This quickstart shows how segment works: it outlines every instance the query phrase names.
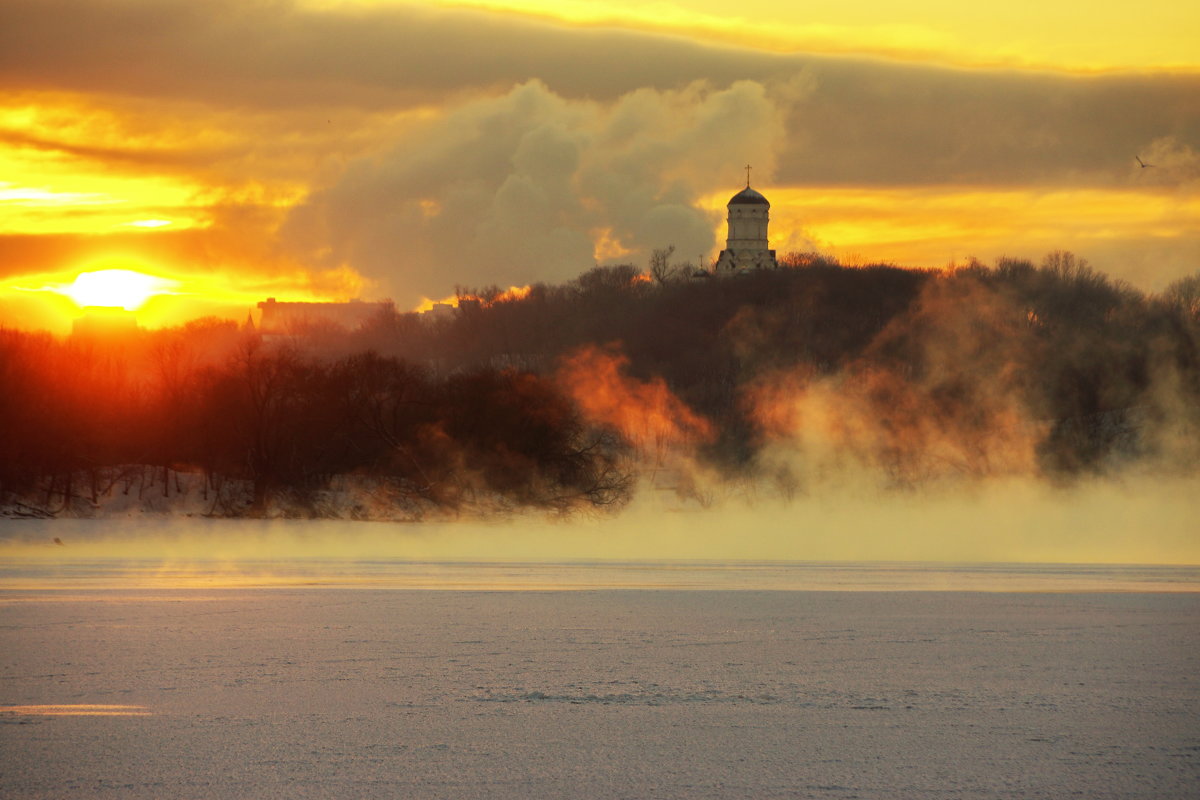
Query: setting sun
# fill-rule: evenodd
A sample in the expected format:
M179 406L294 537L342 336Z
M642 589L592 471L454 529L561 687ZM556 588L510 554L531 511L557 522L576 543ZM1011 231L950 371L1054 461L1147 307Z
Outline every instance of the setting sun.
M108 269L81 273L70 286L64 288L61 292L81 307L95 306L119 307L132 312L145 303L151 296L168 291L176 285L174 281L126 269Z

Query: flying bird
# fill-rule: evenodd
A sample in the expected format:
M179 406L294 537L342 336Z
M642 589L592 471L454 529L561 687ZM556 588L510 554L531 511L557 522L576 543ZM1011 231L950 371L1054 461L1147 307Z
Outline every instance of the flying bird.
M1135 155L1135 159L1142 168L1152 167L1156 165L1146 163L1141 160L1140 157Z

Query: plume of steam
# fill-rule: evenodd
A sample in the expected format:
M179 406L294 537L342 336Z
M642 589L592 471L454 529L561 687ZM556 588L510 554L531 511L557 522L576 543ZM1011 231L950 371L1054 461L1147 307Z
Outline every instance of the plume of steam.
M721 89L699 81L675 90L637 89L608 102L566 99L534 79L500 96L469 100L448 114L402 136L391 152L353 162L335 184L315 193L291 214L280 235L293 253L329 268L350 265L377 279L403 305L446 294L448 269L458 283L477 285L501 281L515 285L570 277L607 254L638 258L669 241L685 252L710 252L714 246L719 216L698 206L700 198L734 179L720 168L735 152L769 175L783 130L782 114L763 83L741 80Z
M658 375L644 382L627 374L628 358L612 348L603 349L588 345L565 358L556 378L589 420L614 428L633 444L642 459L660 466L671 453L688 452L697 445L711 440L714 434L711 424L681 401Z
M929 281L913 308L887 325L861 356L833 375L819 376L806 367L776 371L749 385L743 398L767 446L762 457L766 465L799 489L862 473L886 487L906 487L946 480L1033 474L1037 468L1038 445L1047 426L1028 409L1027 360L1036 350L1025 314L1015 303L969 279L951 277Z

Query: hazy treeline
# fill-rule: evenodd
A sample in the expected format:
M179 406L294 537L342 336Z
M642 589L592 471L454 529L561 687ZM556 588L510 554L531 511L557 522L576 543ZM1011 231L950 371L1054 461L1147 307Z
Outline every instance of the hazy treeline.
M691 424L689 457L724 477L760 478L773 472L789 483L821 461L874 469L887 485L913 485L932 478L1020 472L1059 480L1127 467L1188 468L1200 452L1200 274L1176 282L1156 296L1105 276L1069 252L1054 252L1038 264L1008 258L990 267L974 261L940 272L882 265L848 268L817 255L788 254L785 268L722 279L687 279L688 270L654 280L633 267L596 268L563 286L535 285L519 300L492 289L462 291L484 302L464 305L457 318L438 326L421 326L408 315L386 315L349 337L344 346L373 349L406 358L434 357L446 370L484 363L507 364L558 376L569 392L581 382L577 370L564 374L563 359L592 346L620 359L620 374L643 384L661 380L681 405L704 421L704 432ZM655 410L627 393L621 400L644 418ZM392 331L409 324L409 336Z
M272 345L230 323L210 321L171 331L145 333L124 342L57 342L44 335L0 332L0 377L8 389L0 402L0 491L22 499L29 510L59 511L72 504L82 505L129 483L127 473L134 468L141 489L144 464L162 469L154 484L170 495L172 470L203 471L208 514L263 514L280 499L290 509L318 513L317 494L341 476L357 475L372 494L361 514L415 517L430 509L535 507L564 510L583 504L605 506L627 499L630 479L617 465L624 446L613 430L586 424L571 401L551 380L531 373L482 367L437 377L426 367L369 353L330 360L307 358L288 343Z
M885 487L914 487L933 481L1019 475L1060 480L1124 469L1194 470L1200 455L1200 276L1184 279L1154 297L1109 278L1061 251L1038 265L1012 259L929 272L882 265L848 268L818 256L790 254L786 268L723 279L690 277L691 270L596 267L563 286L535 285L524 293L462 288L459 311L443 320L385 309L355 332L318 324L270 338L215 319L135 335L119 342L56 340L37 334L0 331L0 490L48 509L107 490L122 465L146 464L205 473L214 513L253 513L284 494L300 505L350 475L378 501L417 516L424 508L616 506L629 497L638 473L667 469L681 488L703 481L755 483L789 494L865 473ZM237 502L220 492L226 478L252 488Z

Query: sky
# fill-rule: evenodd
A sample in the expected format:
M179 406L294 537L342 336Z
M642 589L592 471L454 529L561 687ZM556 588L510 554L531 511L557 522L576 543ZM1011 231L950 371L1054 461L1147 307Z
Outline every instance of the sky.
M724 205L747 177L771 200L770 244L779 252L817 250L852 264L879 261L923 267L1070 250L1110 275L1150 292L1200 270L1200 19L1200 5L1170 0L1126 3L1049 0L967 4L926 0L905 3L676 0L662 3L512 0L416 3L380 0L0 0L0 325L64 331L88 299L71 289L79 273L116 268L151 276L155 292L135 313L146 326L174 324L206 313L239 318L268 295L283 300L393 299L402 310L467 287L565 281L598 263L646 263L652 249L674 245L677 260L708 261L724 246Z

